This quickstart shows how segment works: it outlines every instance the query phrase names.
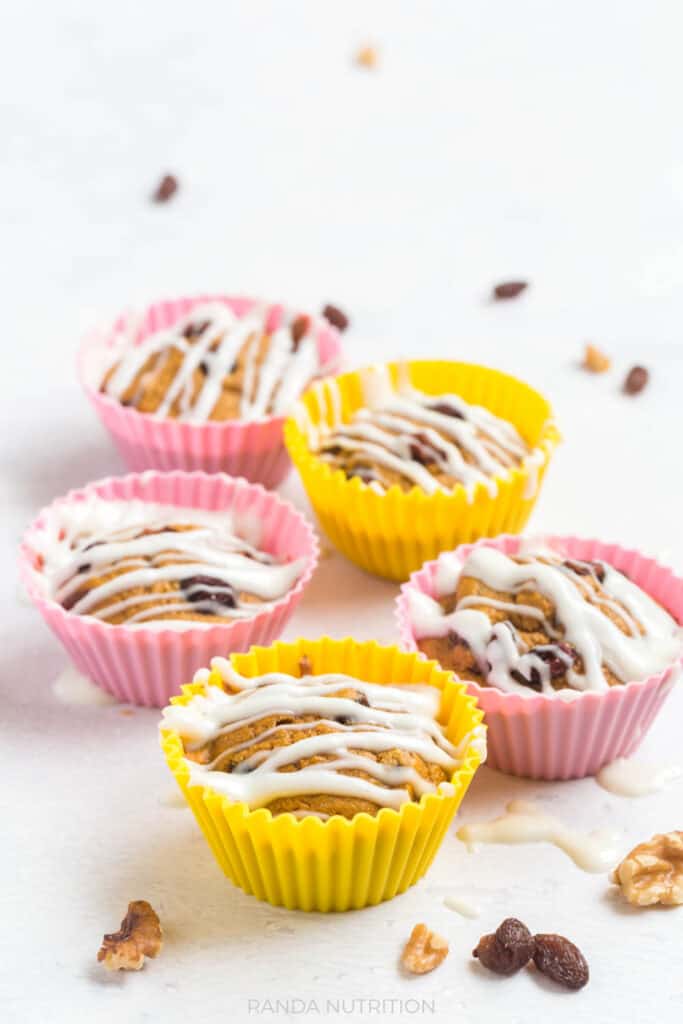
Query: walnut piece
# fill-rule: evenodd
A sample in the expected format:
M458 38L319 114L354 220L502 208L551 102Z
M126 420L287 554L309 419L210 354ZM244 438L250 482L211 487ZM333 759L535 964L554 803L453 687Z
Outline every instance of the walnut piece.
M103 962L108 970L140 970L146 957L155 958L162 949L162 931L158 915L146 900L129 902L127 913L118 932L104 935L102 945L97 955L98 962Z
M430 972L440 965L447 956L449 949L447 940L428 929L424 923L420 923L415 926L403 951L401 962L405 969L415 974L422 974Z
M370 70L376 68L378 61L378 52L373 46L367 45L359 49L356 54L355 59L357 65Z
M601 373L607 371L611 365L611 359L592 344L586 344L583 364L583 368L594 373Z
M650 840L640 844L633 849L611 875L611 880L621 887L623 893L628 902L637 906L649 906L657 904L670 905L683 905L683 831L673 831L665 834L657 834Z

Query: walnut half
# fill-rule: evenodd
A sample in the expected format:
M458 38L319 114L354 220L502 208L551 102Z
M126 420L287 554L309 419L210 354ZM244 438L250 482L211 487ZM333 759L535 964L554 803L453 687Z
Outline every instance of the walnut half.
M162 931L158 915L146 900L129 902L127 913L118 932L104 935L102 945L97 955L98 962L103 962L108 970L140 970L146 957L155 958L162 949Z
M657 834L650 840L640 844L633 849L611 875L611 881L620 886L627 901L635 906L668 905L683 905L683 831L673 831L665 834Z
M402 956L401 961L405 969L415 974L423 974L431 971L441 964L448 954L449 948L447 940L428 929L424 922L415 926L405 947Z

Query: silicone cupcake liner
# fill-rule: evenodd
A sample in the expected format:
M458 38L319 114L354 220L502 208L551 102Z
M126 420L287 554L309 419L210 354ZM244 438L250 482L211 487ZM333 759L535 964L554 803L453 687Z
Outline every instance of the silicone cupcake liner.
M280 635L299 601L318 561L318 543L311 526L293 506L258 485L221 475L176 472L165 474L149 471L143 474L104 479L56 500L51 507L43 510L26 534L20 551L20 568L28 593L80 672L120 700L144 706L163 707L200 666L207 664L214 655L247 650L253 643L270 643ZM30 536L43 527L51 508L59 504L82 501L93 494L109 500L139 500L212 510L233 510L262 524L260 543L264 549L287 560L306 559L304 570L291 591L269 608L251 618L209 627L178 629L107 624L93 617L72 614L42 592Z
M381 495L357 478L348 479L341 469L334 469L311 452L305 430L301 425L306 414L312 423L333 423L337 406L345 420L362 405L362 370L346 374L317 384L303 396L295 413L285 426L285 440L322 527L338 549L353 562L369 572L395 580L403 580L426 560L463 542L507 532L521 532L531 512L548 462L560 438L552 420L552 410L545 398L524 383L498 371L479 366L447 361L414 361L407 364L413 386L430 394L456 392L470 402L480 404L512 422L537 452L539 458L496 478L497 492L493 498L484 484L478 484L471 499L461 484L448 493L440 491L430 495L416 487L405 493L397 485ZM398 364L389 364L395 380L398 374Z
M644 680L615 686L602 693L579 693L569 700L538 694L529 697L467 682L468 691L475 696L485 713L489 743L488 766L508 774L548 780L578 778L596 774L604 765L618 758L632 755L649 729L680 673L680 661ZM628 575L630 579L663 605L679 622L683 622L683 581L667 568L637 552L595 540L566 537L542 536L542 541L561 547L568 557L583 560L602 559ZM401 588L396 610L402 645L406 650L417 651L416 640L411 627L408 600L409 590L417 590L435 597L435 578L440 559L426 564ZM478 542L510 554L518 550L520 537L503 536L496 539ZM464 560L475 545L468 545L439 557L450 560L454 554Z
M407 802L398 811L384 807L375 818L362 812L350 820L337 815L325 821L312 817L297 819L291 814L273 815L265 808L253 811L206 787L188 785L189 771L183 759L182 741L175 731L162 731L161 743L166 759L222 870L235 885L262 900L291 909L337 911L363 908L391 898L413 885L427 870L483 756L482 741L472 740L453 779L437 793L424 795L419 803ZM315 674L336 670L378 683L426 683L442 690L440 719L450 740L457 743L482 722L482 714L463 686L434 662L401 652L398 648L325 637L315 641L297 640L231 657L238 672L250 676L278 670L297 674L298 661L305 652L311 660ZM185 704L203 686L194 684L183 687L183 695L172 702ZM221 686L220 676L213 675L210 682Z
M123 332L136 333L137 344L153 333L176 322L198 305L207 302L224 302L239 315L244 315L258 301L250 298L215 295L203 295L159 302L150 306L140 318L129 315L121 316L107 335L89 338L80 350L78 364L81 382L100 419L109 432L124 461L131 470L139 471L151 468L164 471L179 469L187 471L200 470L209 473L226 472L272 488L282 481L291 466L283 441L284 416L274 416L251 420L212 421L204 423L190 423L143 413L99 392L99 385L106 368L111 363L112 351ZM320 360L327 372L336 370L340 359L340 335L336 329L321 319L316 321ZM273 306L272 327L281 313L281 307Z

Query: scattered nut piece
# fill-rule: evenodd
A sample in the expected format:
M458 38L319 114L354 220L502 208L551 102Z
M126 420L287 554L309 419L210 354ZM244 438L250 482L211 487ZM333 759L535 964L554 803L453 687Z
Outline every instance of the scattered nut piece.
M582 365L584 369L594 373L602 373L610 369L611 363L611 359L589 342L585 347L584 359Z
M323 309L322 314L328 321L342 333L348 327L349 323L349 318L344 312L337 307L331 304L326 304Z
M497 300L506 300L513 299L520 295L528 286L528 282L524 281L510 281L501 283L495 286L493 290L493 297Z
M303 654L300 659L298 664L301 676L310 675L313 667L310 658L307 654Z
M493 934L484 935L471 955L480 960L483 966L496 973L504 975L514 974L529 963L534 954L534 941L527 927L519 919L509 918L504 920Z
M161 179L153 195L153 201L160 203L167 202L177 191L179 187L179 183L175 176L166 173Z
M355 63L359 66L370 70L376 68L378 64L378 52L374 46L367 45L360 48L355 55Z
M585 986L589 979L589 967L582 953L572 942L562 936L555 934L537 934L534 938L535 950L533 955L534 963L539 971L556 982L571 990L577 990Z
M623 386L623 392L629 395L634 395L640 393L645 387L649 380L649 371L643 366L636 365L630 370L625 379Z
M664 834L657 834L651 839L636 846L612 873L611 880L620 887L627 901L635 906L670 905L683 905L683 831L674 831Z
M415 974L422 974L430 972L440 965L447 956L449 949L447 940L428 929L424 923L419 923L413 929L409 939L403 951L401 962L405 969Z
M304 314L300 314L291 322L290 330L295 350L306 333L310 324L310 318Z
M110 970L140 970L146 957L155 958L161 950L163 937L159 919L155 911L146 900L129 902L128 910L118 932L104 935L102 945L97 955L98 962L104 962L105 967Z

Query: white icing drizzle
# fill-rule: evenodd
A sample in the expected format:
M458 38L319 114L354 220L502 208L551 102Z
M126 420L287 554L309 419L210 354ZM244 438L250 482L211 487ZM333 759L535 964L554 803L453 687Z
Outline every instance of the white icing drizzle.
M461 826L456 836L472 850L475 844L482 843L504 844L549 843L561 850L581 869L590 873L602 873L611 869L617 859L618 834L605 830L598 830L585 834L571 828L555 817L544 814L536 805L520 800L514 800L507 804L506 813L488 822Z
M34 531L28 542L43 559L42 568L34 573L46 595L77 614L91 615L105 622L126 608L139 605L141 609L125 621L126 626L151 625L160 628L194 628L213 625L212 615L240 618L252 617L288 592L303 569L303 560L281 563L243 538L235 517L229 512L217 512L134 501L106 501L93 495L85 501L55 505L48 513L42 529ZM128 596L97 610L98 604L134 587L149 587L164 581L185 582L181 589ZM169 620L162 616L180 611L207 615L207 620ZM84 587L90 582L123 565L129 569L85 591ZM239 601L241 592L259 598L258 602ZM193 530L175 531L172 526L192 524ZM163 564L172 557L175 564Z
M99 687L70 664L60 674L54 681L52 685L53 694L61 703L69 705L110 706L119 702L115 697Z
M480 916L481 910L479 906L470 902L469 900L455 894L450 894L443 899L444 905L449 909L468 919L475 919Z
M667 667L683 654L683 630L659 604L612 566L604 562L590 563L569 559L541 544L535 547L527 542L519 551L520 562L487 545L473 550L463 563L456 554L440 556L435 581L436 597L454 593L460 576L472 577L494 590L514 593L534 588L551 600L556 611L556 623L546 621L542 610L531 606L514 604L481 595L460 598L454 610L446 615L438 601L415 589L407 591L412 627L417 639L454 633L467 643L490 684L508 692L532 695L535 690L514 679L516 673L536 680L539 691L553 697L558 693L552 686L550 661L557 658L566 665L568 686L575 691L605 691L609 685L602 668L605 664L621 682L639 681ZM472 604L533 617L554 643L533 649L536 653L521 651L515 629L507 622L492 623L486 612L472 609ZM586 581L597 565L600 569L602 593L596 593ZM630 632L625 633L607 616L608 608L615 612ZM582 660L583 672L576 671L574 655L558 644L570 645ZM590 593L593 604L583 598Z
M657 792L665 788L668 783L683 777L683 766L674 764L657 766L636 760L620 758L602 767L595 777L600 786L613 794L625 797L640 797Z
M322 794L361 798L381 806L398 808L411 797L401 786L410 783L419 797L438 788L410 767L381 764L357 752L361 749L378 753L395 748L415 753L426 762L440 765L449 776L457 769L468 747L486 747L483 727L477 727L456 746L449 742L435 718L440 700L439 690L428 687L394 687L371 683L338 673L293 677L278 671L254 678L241 677L227 659L214 657L211 667L234 692L229 692L209 683L206 669L197 673L194 681L204 683L204 690L185 705L173 705L164 709L161 728L176 730L191 751L214 739L273 714L317 716L307 723L283 726L289 731L314 728L322 722L333 726L335 731L309 736L270 750L262 750L241 761L231 773L219 770L220 764L233 753L252 746L254 739L224 750L214 762L204 766L186 758L191 785L208 786L255 809L282 797ZM323 763L287 771L281 769L315 755L331 757ZM367 705L349 697L331 696L349 688L365 697ZM349 769L359 769L371 776L372 781L340 773ZM448 793L451 783L440 783L439 791ZM278 732L277 725L267 735Z
M429 494L451 490L453 485L442 484L414 455L416 444L430 447L430 457L441 471L463 485L472 500L477 485L484 485L493 498L498 493L494 476L507 473L519 463L530 471L523 497L530 498L535 495L540 467L545 463L546 453L542 448L531 451L514 426L483 407L470 404L457 394L428 395L411 386L407 365L402 363L396 388L392 383L388 367L376 366L361 372L365 406L357 410L349 423L342 422L340 396L333 397L335 381L326 382L325 393L321 388L317 395L319 409L323 415L317 430L306 429L309 442L314 447L335 446L367 456L368 460L399 473ZM333 456L321 450L320 459L333 462ZM439 405L448 406L452 414L436 409ZM471 463L464 459L461 448L473 459Z
M240 317L226 303L215 301L198 305L173 325L158 331L136 344L130 328L117 338L112 348L110 366L118 364L103 389L109 396L120 400L149 358L163 359L164 351L175 349L183 355L183 360L154 415L160 417L168 416L176 400L179 406L177 418L191 422L206 422L222 392L224 377L229 374L242 348L246 345L243 384L240 400L240 418L252 420L268 415L284 415L310 382L325 370L320 363L316 332L319 323L315 318L305 317L305 330L297 344L293 339L291 328L296 317L290 312L283 312L281 324L272 332L265 358L257 365L261 337L267 332L272 309L264 304L257 304ZM193 400L195 372L200 367L203 372L200 389ZM192 326L201 328L200 334L191 340L186 335ZM133 320L130 324L139 331L139 321Z

